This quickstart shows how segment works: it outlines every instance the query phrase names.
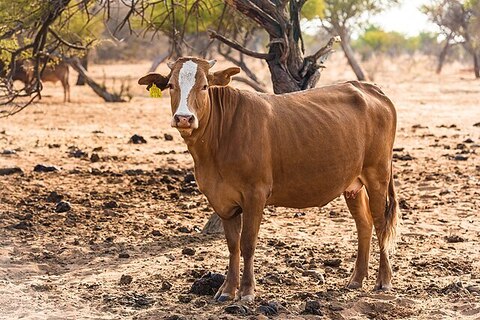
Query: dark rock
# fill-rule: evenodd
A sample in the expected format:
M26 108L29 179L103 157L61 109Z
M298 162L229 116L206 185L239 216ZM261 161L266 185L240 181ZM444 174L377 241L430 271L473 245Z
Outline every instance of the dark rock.
M113 201L108 201L103 204L103 206L105 209L109 209L118 208L118 206L117 202L112 200Z
M56 207L54 212L61 213L67 212L71 210L71 206L69 202L64 201L59 201L61 202L58 202Z
M167 281L163 281L162 283L161 290L167 291L171 289L172 288L172 284L171 283Z
M47 196L46 200L47 202L56 203L60 202L64 197L64 196L59 194L55 191L53 191Z
M167 141L171 141L173 140L173 136L169 134L165 133L164 135L164 139Z
M42 164L38 164L34 167L33 171L36 172L55 172L61 170L58 167L54 166L47 166Z
M183 316L174 314L175 315L171 315L164 318L164 320L186 320L188 319Z
M129 293L127 294L121 298L119 302L124 305L129 306L135 308L142 309L150 307L154 302L155 301L151 298L150 298L143 294L133 293Z
M138 144L144 144L148 142L143 138L145 137L135 134L129 139L129 143Z
M11 167L7 168L0 168L0 176L16 174L23 174L23 170L21 168L17 167Z
M187 295L180 295L178 298L178 300L182 303L187 303L191 302L193 298L191 296Z
M468 147L463 143L459 143L461 144L457 144L455 148L455 149L460 150L462 150Z
M152 233L153 236L161 236L161 232L158 230L153 230Z
M261 313L267 316L271 316L279 314L278 313L278 304L275 302L261 302L261 305L257 308L256 312Z
M0 153L3 155L11 155L16 154L16 151L14 150L9 149L5 149Z
M195 182L195 178L193 173L187 173L184 178L184 182L187 183L193 183Z
M301 313L304 314L320 315L324 315L323 314L321 310L321 305L319 301L317 300L307 300L306 302L304 311Z
M473 125L475 127L480 127L480 122L478 122Z
M247 307L243 305L235 304L233 304L228 306L224 309L226 313L238 315L247 315L252 314L251 310Z
M414 159L410 154L399 155L395 153L393 155L394 160L395 159L396 159L404 161L410 161Z
M182 250L182 254L190 256L193 256L195 253L195 249L191 248L185 248Z
M69 156L72 157L77 158L81 158L88 157L88 154L85 152L77 148L73 148L69 153Z
M93 162L99 162L100 160L100 158L98 154L96 153L92 153L91 158L90 156L90 161Z
M178 227L177 230L178 231L182 233L190 233L193 231L188 228L189 227L181 226L183 227Z
M479 294L480 296L480 287L475 285L470 285L466 287L467 291L473 294L474 293Z
M463 242L466 240L460 236L456 235L449 235L451 236L446 236L445 238L448 243L456 243Z
M55 148L60 148L61 146L60 144L56 143L52 144L48 144L48 148L52 149Z
M118 257L122 259L126 259L130 258L130 257L129 253L125 252L120 252L122 253L119 253Z
M121 276L119 283L121 285L129 285L133 280L132 276L125 274Z
M323 261L323 263L324 265L330 267L339 267L342 261L341 259L327 259Z
M464 161L468 160L469 157L467 156L465 156L458 154L456 156L455 154L454 160L459 161Z
M201 295L212 295L216 293L225 280L225 276L221 274L209 272L205 274L199 279L195 280L190 290L190 293Z
M146 173L144 170L140 169L128 169L124 171L124 173L130 176L143 175Z
M404 151L405 148L403 147L396 147L398 148L393 148L393 152L400 152Z
M399 207L402 209L409 209L411 208L407 201L404 199L400 199L399 202Z
M464 143L473 143L474 142L471 138L467 138L467 139L462 142Z
M12 227L16 229L25 230L29 229L32 225L32 223L28 221L22 221L17 224L13 225Z

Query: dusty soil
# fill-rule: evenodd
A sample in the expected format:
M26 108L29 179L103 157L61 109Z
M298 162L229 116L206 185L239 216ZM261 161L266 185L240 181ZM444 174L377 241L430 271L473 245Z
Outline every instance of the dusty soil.
M23 172L0 176L0 319L225 319L239 317L225 312L227 304L215 303L211 297L189 293L192 283L208 271L225 274L228 256L224 237L199 233L213 211L191 180L192 161L178 133L169 126L169 98L150 99L142 89L135 86L135 80L149 66L145 65L96 66L93 71L100 80L104 73L131 82L134 99L127 104L104 104L88 88L72 87L72 103L62 104L62 88L47 83L44 99L14 117L0 120L0 168L19 166ZM344 289L354 262L356 250L356 230L342 198L324 207L299 210L270 207L266 209L256 256L257 297L255 303L247 306L250 316L261 318L259 305L276 302L279 319L315 318L321 316L305 314L305 305L331 319L460 319L480 319L480 127L473 124L480 122L480 82L453 65L442 78L416 68L424 67L421 62L414 66L403 67L388 66L385 72L376 74L376 80L397 104L399 118L394 167L403 220L394 259L394 290L384 293L372 292L378 261L378 247L374 243L369 278L361 291ZM321 84L352 78L342 61L342 67L325 71ZM58 166L59 172L33 172L37 164ZM129 140L134 133L143 136L147 144L131 144ZM68 202L72 208L59 205L59 200ZM173 140L166 140L164 134L172 135Z

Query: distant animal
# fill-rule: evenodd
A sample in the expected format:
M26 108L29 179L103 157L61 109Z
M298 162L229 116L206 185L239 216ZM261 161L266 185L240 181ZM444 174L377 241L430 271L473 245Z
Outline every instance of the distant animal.
M40 77L41 81L46 82L51 82L55 83L60 81L64 90L64 102L70 102L70 96L69 73L69 64L63 61L61 61L55 64L47 64L42 72ZM15 68L12 74L12 79L13 81L17 80L23 82L27 86L31 85L34 79L34 62L30 59L18 59L15 64ZM5 71L3 71L3 76L5 76Z
M216 62L183 56L168 66L172 69L168 76L152 73L140 78L138 83L148 88L154 84L161 89L170 88L172 117L171 125L179 130L194 160L195 175L199 188L222 220L230 256L226 279L214 297L219 301L233 299L239 287L238 297L247 301L254 300L254 253L264 207L270 205L298 208L323 206L343 193L348 207L355 221L358 234L358 251L353 273L348 283L348 288L360 288L367 274L373 226L378 237L380 248L380 260L375 290L387 290L391 288L392 271L389 259L389 249L395 239L398 213L392 168L392 151L396 129L396 112L392 102L376 85L354 81L293 93L277 95L243 91L228 86L232 76L240 72L240 68L234 67L212 73L210 69ZM244 261L243 275L240 281L240 254Z

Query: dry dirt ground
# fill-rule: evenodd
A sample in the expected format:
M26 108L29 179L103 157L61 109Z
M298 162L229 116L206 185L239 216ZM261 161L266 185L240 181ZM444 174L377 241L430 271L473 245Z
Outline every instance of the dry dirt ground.
M62 104L62 88L47 83L44 99L14 117L0 120L0 168L18 166L24 172L0 176L0 319L200 319L261 318L259 306L267 302L278 304L278 319L312 319L321 316L305 314L305 304L316 305L325 319L480 319L480 127L473 124L480 122L480 82L456 66L448 68L446 75L439 77L430 72L416 71L423 63L407 67L388 66L385 72L376 74L376 81L396 103L399 117L394 168L403 221L394 259L394 290L386 293L372 292L378 261L378 246L373 247L369 277L361 291L344 289L354 262L356 250L356 230L342 198L324 207L301 210L266 208L256 256L257 299L253 305L246 305L251 314L246 316L230 315L225 310L226 305L214 302L211 297L189 293L193 281L209 271L225 274L228 256L224 237L199 233L213 211L191 180L192 161L178 133L170 127L169 98L149 99L144 89L135 87L135 81L149 65L145 64L95 66L93 73L99 79L106 74L131 82L135 98L129 103L105 104L87 88L72 86L72 103ZM353 77L345 67L325 70L321 83L326 84ZM37 163L59 167L57 172L33 172ZM65 212L55 212L59 200L70 202L72 208ZM129 140L134 133L143 136L147 144L131 144ZM173 140L166 140L164 134L172 135Z

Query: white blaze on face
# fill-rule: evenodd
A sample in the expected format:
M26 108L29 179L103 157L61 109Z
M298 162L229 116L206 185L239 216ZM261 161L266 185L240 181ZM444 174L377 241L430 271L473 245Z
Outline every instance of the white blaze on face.
M187 102L190 92L194 85L196 80L197 64L190 60L184 63L179 73L180 100L179 105L174 115L185 116L190 116L195 115L189 110Z

